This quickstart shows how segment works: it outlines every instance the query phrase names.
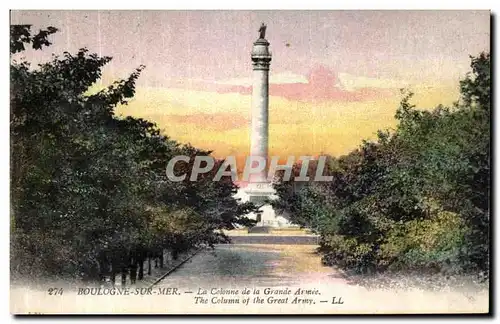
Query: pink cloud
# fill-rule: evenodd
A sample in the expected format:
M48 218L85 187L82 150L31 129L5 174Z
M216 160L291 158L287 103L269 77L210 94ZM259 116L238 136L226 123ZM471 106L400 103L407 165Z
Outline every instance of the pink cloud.
M199 125L203 125L204 128L220 131L225 131L237 128L240 128L249 125L249 121L245 117L238 114L230 113L219 113L213 114L197 113L199 114L185 115L168 115L168 117L172 122L179 123L185 123Z
M349 102L370 100L390 95L391 91L387 89L375 88L361 88L350 91L341 88L337 73L322 66L319 66L311 71L307 77L309 83L270 84L270 96L280 96L290 100L294 100L312 102L335 101L340 101ZM248 86L222 86L218 85L217 93L230 93L234 92L244 94L251 94L252 88Z

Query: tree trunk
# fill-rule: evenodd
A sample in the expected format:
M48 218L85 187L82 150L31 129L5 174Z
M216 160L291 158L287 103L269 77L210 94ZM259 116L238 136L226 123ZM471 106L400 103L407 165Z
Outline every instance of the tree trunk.
M164 264L164 258L163 251L161 251L160 256L160 261L159 259L160 263L160 268L163 268Z
M142 280L144 277L144 261L141 257L139 260L139 267L138 280Z
M113 288L115 286L116 278L115 270L114 267L111 270L110 276L110 280L112 284Z
M106 256L106 254L101 252L99 256L98 257L98 275L99 283L101 284L105 283L106 279L106 276L109 275L110 271L111 264Z
M151 275L152 273L152 268L151 270L152 264L152 258L150 257L148 257L148 275Z
M126 268L122 268L121 277L121 284L123 288L126 284L126 280L127 272Z
M135 263L131 265L130 270L130 276L131 284L135 284L136 283L137 275L137 263Z

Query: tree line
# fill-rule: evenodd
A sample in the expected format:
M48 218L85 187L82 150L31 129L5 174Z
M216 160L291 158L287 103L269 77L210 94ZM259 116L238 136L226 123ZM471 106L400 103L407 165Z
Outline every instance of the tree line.
M490 223L490 149L491 95L490 53L481 53L476 57L471 57L471 71L460 83L460 97L450 108L440 105L432 110L420 110L411 103L412 93L402 89L402 99L395 115L398 123L395 129L378 131L376 140L365 141L356 149L341 157L329 157L327 174L333 176L333 182L290 182L278 181L275 186L280 199L274 202L275 208L287 212L295 223L312 229L321 236L320 251L325 264L334 265L362 273L404 269L437 271L451 273L473 272L488 275L489 263ZM300 164L294 166L294 175L298 175ZM310 173L314 175L313 164Z
M145 259L150 273L152 261L162 267L164 253L171 253L174 260L180 252L229 240L220 230L233 228L237 225L248 226L254 223L243 215L257 211L252 203L240 203L232 197L236 189L229 176L217 182L212 181L214 174L208 173L199 176L198 181L170 182L166 176L166 163L175 155L210 155L209 151L178 143L162 133L155 123L140 118L116 116L115 109L118 105L125 105L134 96L136 82L145 67L140 65L127 79L116 81L105 89L92 93L88 91L101 77L103 67L111 61L111 57L101 57L82 48L75 55L65 52L60 56L54 55L50 61L34 67L27 61L11 58L10 77L11 252L11 274L22 277L69 276L101 281L107 275L114 284L116 276L121 276L123 283L127 275L134 281L143 277ZM51 45L50 36L58 31L52 26L34 33L29 25L11 25L10 56L24 51L28 47L41 51ZM177 163L176 172L190 174L192 164Z

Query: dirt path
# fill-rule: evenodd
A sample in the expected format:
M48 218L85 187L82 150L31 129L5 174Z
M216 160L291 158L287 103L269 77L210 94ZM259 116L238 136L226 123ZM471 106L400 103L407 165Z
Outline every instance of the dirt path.
M412 278L374 278L366 277L361 280L345 275L330 267L323 267L313 245L257 244L218 245L214 251L209 250L201 251L153 287L151 291L145 290L136 295L132 287L129 295L105 294L86 295L67 293L61 296L48 296L46 292L20 287L11 290L11 312L18 313L38 312L45 313L138 314L350 314L453 313L487 312L489 299L487 287L470 288L463 286L459 289L449 288L434 290L416 287L406 287L402 284ZM380 286L372 285L382 279L386 282L397 282L398 285Z

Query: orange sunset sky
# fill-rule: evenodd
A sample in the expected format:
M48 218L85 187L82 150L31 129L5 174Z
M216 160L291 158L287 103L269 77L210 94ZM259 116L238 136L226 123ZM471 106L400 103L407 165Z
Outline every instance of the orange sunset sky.
M490 49L490 11L104 11L11 11L11 24L32 24L35 29L53 26L60 30L52 37L53 45L41 51L28 50L15 58L23 57L36 64L50 59L52 53L74 52L83 47L99 54L113 57L96 89L107 85L117 79L126 77L142 63L146 66L138 82L136 96L128 106L120 107L116 113L146 118L155 122L173 139L212 151L215 157L234 155L241 157L249 154L252 68L250 57L251 45L257 38L261 21L267 24L267 37L273 56L270 73L269 134L269 153L283 157L290 155L344 154L357 147L363 139L373 138L375 132L395 125L394 114L400 99L399 88L405 87L415 92L414 103L425 110L440 104L449 105L458 98L459 81L469 70L470 56Z

